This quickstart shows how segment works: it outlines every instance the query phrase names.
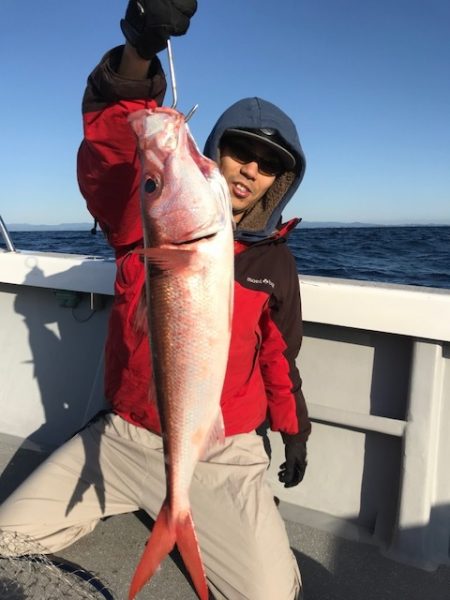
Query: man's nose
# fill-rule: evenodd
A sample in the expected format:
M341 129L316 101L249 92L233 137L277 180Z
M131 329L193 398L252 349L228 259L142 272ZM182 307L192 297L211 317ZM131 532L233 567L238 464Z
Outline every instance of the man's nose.
M258 173L258 162L256 161L250 161L252 162L244 163L241 168L241 172L247 177L251 179L255 179Z

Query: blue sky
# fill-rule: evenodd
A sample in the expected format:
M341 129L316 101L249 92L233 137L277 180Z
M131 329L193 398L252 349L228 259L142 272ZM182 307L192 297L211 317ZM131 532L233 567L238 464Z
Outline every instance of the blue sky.
M197 102L200 108L189 124L200 148L221 111L239 98L258 95L277 104L295 120L307 159L306 178L285 212L285 217L299 216L308 221L360 221L376 223L450 223L450 1L442 0L199 0L199 8L187 36L173 40L180 109L185 113ZM77 186L75 170L76 154L82 134L80 105L86 78L106 50L123 42L118 23L127 6L124 0L39 0L0 0L1 93L0 98L0 154L1 176L0 212L7 223L57 224L64 222L86 222L91 221Z

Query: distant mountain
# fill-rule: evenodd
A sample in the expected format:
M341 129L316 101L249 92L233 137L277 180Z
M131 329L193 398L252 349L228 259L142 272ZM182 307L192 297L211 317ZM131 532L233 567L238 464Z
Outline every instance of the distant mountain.
M90 230L93 226L93 222L89 223L65 223L53 225L40 224L12 223L7 225L8 231L81 231ZM381 225L374 224L355 222L348 223L342 222L302 221L300 226L304 228L322 228L345 227L377 227Z
M419 223L410 223L406 222L400 223L376 223L350 222L306 221L302 221L297 227L305 228L354 228L401 227L441 227L450 225L450 221Z
M381 227L384 225L375 224L371 223L355 222L338 222L330 221L332 222L324 221L301 221L298 227L307 228L347 228L360 227L358 228L367 227Z
M81 231L90 230L93 226L93 221L90 223L65 223L53 225L40 224L38 225L31 224L17 223L7 224L8 231Z
M450 222L424 223L391 223L379 224L375 223L353 222L319 221L302 221L297 227L306 228L356 228L379 227L391 227L396 226L400 227L415 226L449 226ZM12 223L7 225L8 230L12 232L17 231L90 231L93 226L93 221L89 223L65 223L53 225L40 224L38 225L22 223Z

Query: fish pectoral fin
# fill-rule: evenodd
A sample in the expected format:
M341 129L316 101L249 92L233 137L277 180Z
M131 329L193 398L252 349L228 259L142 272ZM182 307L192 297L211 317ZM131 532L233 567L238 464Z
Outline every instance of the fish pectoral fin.
M128 596L128 600L133 600L145 584L151 578L158 568L163 559L169 554L175 545L176 537L176 531L170 519L170 510L167 501L165 499L139 563L136 569L131 582Z
M189 267L193 257L194 252L188 249L168 248L146 248L140 249L139 253L146 257L148 262L162 271L170 271L182 269Z

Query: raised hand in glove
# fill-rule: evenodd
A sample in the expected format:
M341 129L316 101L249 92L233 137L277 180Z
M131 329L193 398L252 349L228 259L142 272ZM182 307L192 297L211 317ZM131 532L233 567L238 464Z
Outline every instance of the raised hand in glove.
M306 442L298 440L298 436L286 434L282 434L284 445L285 443L285 455L286 461L279 466L280 470L278 474L279 481L284 484L285 488L296 486L301 482L304 476L307 464L307 455Z
M166 47L168 38L172 36L179 36L185 34L189 26L190 19L197 10L197 0L129 0L125 16L120 23L123 34L127 40L137 51L142 58L149 60L158 52Z

